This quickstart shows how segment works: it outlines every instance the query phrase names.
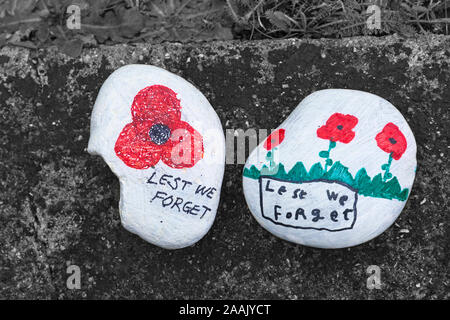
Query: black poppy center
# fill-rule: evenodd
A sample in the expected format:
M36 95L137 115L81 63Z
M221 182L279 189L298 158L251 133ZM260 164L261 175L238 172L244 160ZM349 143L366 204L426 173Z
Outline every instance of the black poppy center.
M337 128L338 130L342 130L343 128L343 126L342 125L338 125Z
M171 131L169 127L163 124L155 124L150 128L149 133L150 138L152 142L158 145L161 145L165 143L170 137Z
M393 138L389 138L390 143L392 144L396 144L398 142Z

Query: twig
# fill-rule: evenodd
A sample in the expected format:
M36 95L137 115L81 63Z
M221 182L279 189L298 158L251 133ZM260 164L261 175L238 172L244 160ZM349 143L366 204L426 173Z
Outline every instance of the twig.
M348 20L339 20L335 21L321 25L316 27L316 29L321 29L334 25L342 23L348 22Z
M264 1L265 0L260 0L257 5L246 14L245 15L244 17L245 21L249 21L247 20L252 16L255 11Z
M208 11L200 12L195 14L187 15L183 18L187 19L191 19L201 16L207 15L213 13L214 13L221 10L221 8L217 8L219 9L213 9Z
M445 16L447 20L448 18L448 12L447 5L447 1L445 0ZM446 23L446 32L447 36L449 33L448 30L449 32L448 27L448 23Z
M250 35L250 40L252 40L255 28L255 16L252 16L253 21L252 26L251 34ZM259 15L258 16L259 18Z
M152 7L160 17L166 17L166 14L152 1L151 0L150 4Z
M275 38L266 33L262 31L257 28L255 28L256 31L260 33L266 37L271 39L275 39Z
M26 19L20 20L12 21L8 23L0 24L0 28L5 28L11 26L20 25L18 24L36 23L40 22L43 20L39 17L35 17L33 18Z
M236 13L230 0L226 0L226 2L228 6L232 16L235 22L237 22L241 20L239 15Z
M17 46L17 47L21 47L29 49L37 49L37 46L30 42L7 42L8 45Z
M181 4L181 5L175 13L175 15L179 15L181 12L192 0L186 0L185 2Z
M138 37L133 38L132 41L139 40L152 36L153 36L163 33L163 30L159 29L161 30L155 31L147 32L138 36Z
M101 25L85 24L81 24L81 27L88 28L86 29L103 30L114 29L119 28L130 25L134 25L132 21L128 22L124 22L116 25Z
M446 24L450 23L450 18L440 18L442 19L426 20L422 20L406 21L406 23L412 23L417 22L430 24L439 23L446 23Z

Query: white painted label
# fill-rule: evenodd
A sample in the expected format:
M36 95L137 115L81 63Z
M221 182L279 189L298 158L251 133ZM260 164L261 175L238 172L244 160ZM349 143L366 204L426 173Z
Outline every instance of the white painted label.
M356 221L357 213L357 191L340 182L332 181L319 180L304 182L294 182L286 181L269 177L260 177L259 181L260 187L261 208L262 216L275 224L298 229L311 229L331 231L332 232L352 229Z

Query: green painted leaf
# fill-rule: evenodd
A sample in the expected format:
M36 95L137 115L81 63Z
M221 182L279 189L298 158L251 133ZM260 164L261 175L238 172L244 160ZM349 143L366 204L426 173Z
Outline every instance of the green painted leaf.
M400 195L401 191L401 188L397 178L395 176L394 178L384 183L382 187L382 196L392 199L392 198L396 198Z
M371 178L369 177L365 168L361 168L357 173L354 180L354 183L353 187L357 189L360 194L369 196L371 193Z
M320 157L324 158L328 158L329 156L329 152L327 151L320 151L319 154Z
M271 169L265 165L263 165L260 171L260 175L272 175L272 173L273 173Z
M330 141L330 147L331 149L336 147L336 142L334 141Z
M303 181L308 180L308 173L305 167L302 162L297 162L291 169L288 174L290 182L291 181Z
M251 169L245 168L244 169L243 176L254 179L259 179L260 175L260 171L253 165L249 168Z
M286 173L284 165L280 163L276 168L275 167L276 173L275 172L274 177L281 179L289 180L289 175Z
M315 163L311 168L309 172L309 180L321 179L323 177L324 171L324 170L321 164L319 163Z
M398 199L403 201L407 200L409 192L410 191L406 188L404 189L403 189L398 198Z
M333 164L333 160L331 159L327 159L326 161L326 165L331 166Z
M348 172L348 168L344 166L338 161L334 163L334 164L324 175L324 179L340 181L347 184L351 186L353 186L354 182L352 175Z
M384 184L381 173L380 173L376 175L372 180L370 188L370 196L374 196L376 197L383 194L383 184Z

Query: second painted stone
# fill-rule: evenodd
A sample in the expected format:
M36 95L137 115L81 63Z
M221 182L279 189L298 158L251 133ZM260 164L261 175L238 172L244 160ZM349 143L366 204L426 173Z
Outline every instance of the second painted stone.
M286 120L260 145L251 153L244 168L243 183L245 198L252 214L263 227L280 238L303 245L322 248L343 248L357 245L372 239L380 234L393 224L401 212L411 191L416 171L416 144L412 131L399 111L385 99L366 92L341 89L331 89L316 92L305 98Z

